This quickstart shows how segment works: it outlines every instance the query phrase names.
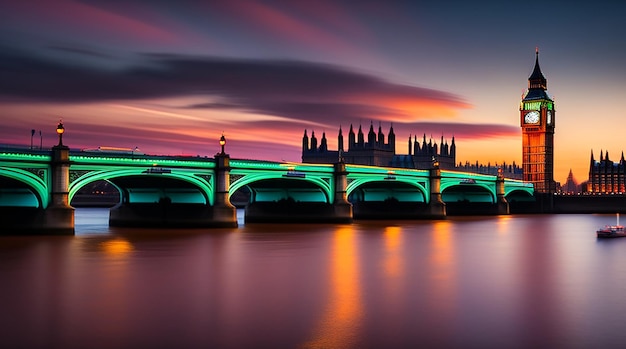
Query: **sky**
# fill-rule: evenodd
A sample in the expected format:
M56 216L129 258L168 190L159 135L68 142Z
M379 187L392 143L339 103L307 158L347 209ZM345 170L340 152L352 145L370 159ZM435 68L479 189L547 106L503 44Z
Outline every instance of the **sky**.
M226 151L234 158L300 162L303 131L327 136L330 149L337 149L337 132L341 125L346 139L349 126L381 126L386 137L393 124L397 154L407 154L409 135L449 141L454 135L457 148L457 162L521 163L522 150L519 106L535 61L535 48L539 48L539 62L555 105L555 180L564 183L571 168L577 181L587 181L591 151L597 160L604 151L616 162L624 149L624 115L622 103L626 89L626 23L623 19L626 3L619 1L558 1L524 2L494 1L286 1L36 0L0 1L0 144L31 145L31 129L36 131L33 144L49 147L57 142L55 128L61 117L65 128L64 144L81 149L108 146L139 149L146 154L213 156L218 150L221 133L227 138Z

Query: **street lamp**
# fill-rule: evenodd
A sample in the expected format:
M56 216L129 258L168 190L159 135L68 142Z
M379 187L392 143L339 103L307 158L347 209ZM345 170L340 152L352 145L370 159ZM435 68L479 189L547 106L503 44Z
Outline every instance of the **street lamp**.
M438 167L439 169L439 164L440 166L438 159L434 156L433 156L431 161L432 161L433 168L437 169Z
M224 149L226 142L225 138L223 134L223 132L220 138L219 143L221 147L221 151L220 155L225 155L225 151Z
M61 119L57 127L56 131L59 136L59 142L58 146L61 147L63 146L62 141L62 136L65 130Z

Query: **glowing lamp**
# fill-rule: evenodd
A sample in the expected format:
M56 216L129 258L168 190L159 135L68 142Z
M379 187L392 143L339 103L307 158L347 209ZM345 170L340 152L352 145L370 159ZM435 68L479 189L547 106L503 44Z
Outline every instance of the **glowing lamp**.
M439 168L439 163L438 159L434 156L433 155L431 159L433 168Z
M221 147L221 153L222 155L225 154L224 148L226 143L226 140L223 134L222 134L220 138L219 143Z
M63 124L61 119L57 127L56 131L59 136L59 142L58 146L63 146L62 141L62 136L65 130Z

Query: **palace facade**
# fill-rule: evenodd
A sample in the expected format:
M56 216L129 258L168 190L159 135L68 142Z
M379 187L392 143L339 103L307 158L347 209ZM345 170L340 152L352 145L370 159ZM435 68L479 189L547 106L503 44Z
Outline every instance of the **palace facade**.
M325 132L323 133L318 146L318 141L313 130L310 139L306 129L302 140L302 163L334 163L342 159L345 163L352 164L406 168L425 169L431 168L434 159L438 160L441 169L454 169L456 162L456 144L453 136L450 145L442 136L439 145L431 139L427 141L425 133L420 143L415 135L408 138L408 154L396 154L396 140L393 125L390 127L386 141L380 123L376 133L373 124L372 122L366 140L361 125L356 133L351 125L348 134L347 148L344 147L344 138L341 126L338 133L338 150L329 150Z
M589 174L589 179L587 183L585 192L589 193L612 194L622 194L626 193L626 163L623 152L619 161L620 162L614 162L609 159L608 151L604 153L601 150L599 161L595 161L592 150L591 154Z

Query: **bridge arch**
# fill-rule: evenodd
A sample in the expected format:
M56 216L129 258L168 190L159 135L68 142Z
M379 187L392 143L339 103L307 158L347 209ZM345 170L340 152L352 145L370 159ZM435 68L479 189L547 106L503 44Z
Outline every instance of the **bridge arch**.
M525 201L523 202L531 201L535 201L534 194L531 192L526 188L512 188L505 193L505 198L509 201Z
M372 189L372 199L384 199L371 201L383 201L388 198L394 198L399 201L424 202L428 202L429 198L427 189L422 185L418 183L414 179L398 177L392 179L368 178L357 178L350 182L347 187L346 193L349 198L365 194L358 191L367 187L374 188L378 187L378 191L375 195ZM364 196L363 201L369 201Z
M124 196L124 188L122 188L113 181L114 179L136 177L142 177L154 179L159 178L183 182L188 183L197 188L207 204L212 206L214 202L213 188L212 183L207 183L202 179L190 173L172 171L165 173L146 173L144 168L139 168L135 169L122 169L109 171L105 170L89 172L71 183L69 191L69 202L81 188L93 182L101 180L106 180L112 184L120 191L120 195Z
M46 208L50 199L47 186L44 180L29 171L12 168L0 168L0 178L5 177L20 183L32 194L31 198L23 197L24 203L25 206L41 208ZM23 196L24 193L14 192L13 195ZM36 200L36 206L32 205ZM14 201L12 205L16 205Z
M306 176L302 177L296 176L286 176L281 173L270 173L263 173L247 174L232 183L229 190L229 197L233 195L237 190L247 187L254 193L251 195L264 195L267 199L271 198L269 191L274 190L273 195L275 199L286 199L290 197L297 201L310 201L321 202L319 199L323 198L323 202L328 203L332 203L333 197L330 183L319 177ZM276 183L290 183L295 184L290 189L288 185L280 191L279 188L271 188ZM268 192L266 195L260 193L258 186L255 190L254 183L267 188ZM317 188L318 194L314 193ZM255 197L250 199L256 201ZM301 198L306 200L297 200Z
M458 202L471 202L490 203L492 204L497 202L497 200L494 187L486 184L477 182L478 183L466 184L452 184L442 185L441 191L442 195L442 199L445 203Z

